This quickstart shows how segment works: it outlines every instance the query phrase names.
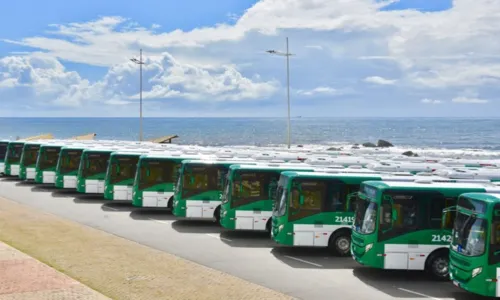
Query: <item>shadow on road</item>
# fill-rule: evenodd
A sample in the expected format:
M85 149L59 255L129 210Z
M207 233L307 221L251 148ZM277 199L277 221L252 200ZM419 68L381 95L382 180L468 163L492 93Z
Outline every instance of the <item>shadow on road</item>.
M177 220L177 218L171 214L171 211L166 209L151 209L134 207L136 208L130 213L130 217L135 220L149 220L168 221Z
M353 275L366 284L392 297L399 298L450 298L460 300L485 300L489 298L479 297L461 290L452 285L449 281L444 282L433 280L428 273L421 271L393 270L386 270L370 268L357 265L353 271Z
M269 234L265 232L245 231L224 231L220 233L220 237L221 241L228 245L232 247L260 248L270 248L276 244L270 239Z
M74 189L57 189L51 193L51 196L55 198L74 198L82 195L83 194L79 193Z
M32 192L52 192L57 189L54 185L46 184L38 184L34 186L31 189Z
M21 179L19 177L15 176L5 176L1 177L2 182L3 181L10 182L21 181Z
M124 212L136 210L136 206L135 208L130 201L111 201L111 202L103 204L100 208L104 211L120 211Z
M108 200L103 199L102 195L97 194L79 194L74 197L73 202L79 204L102 204L107 203L110 201Z
M20 181L16 183L15 182L15 186L33 186L37 185L37 183L33 181L29 180L31 181Z
M177 231L181 233L205 233L203 234L212 233L219 233L223 230L220 225L214 221L209 220L205 221L191 220L178 220L172 223L172 228Z
M358 264L350 257L337 257L333 256L324 248L315 248L289 247L277 246L271 250L271 254L275 256L277 259L293 268L306 269L353 269Z

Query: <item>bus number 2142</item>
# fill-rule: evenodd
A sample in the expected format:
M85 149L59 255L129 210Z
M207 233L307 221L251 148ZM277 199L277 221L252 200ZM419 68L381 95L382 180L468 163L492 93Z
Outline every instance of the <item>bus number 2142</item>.
M451 235L432 235L432 242L451 242Z
M354 221L354 217L337 216L335 218L335 222L338 223L353 223Z

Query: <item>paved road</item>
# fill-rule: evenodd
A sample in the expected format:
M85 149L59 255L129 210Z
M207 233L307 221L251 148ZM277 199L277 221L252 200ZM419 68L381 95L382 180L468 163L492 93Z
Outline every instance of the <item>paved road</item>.
M366 268L358 265L350 258L329 257L323 250L311 249L275 248L271 240L262 234L225 232L213 222L196 222L177 220L169 212L137 209L126 203L110 203L84 195L66 192L47 187L31 185L8 179L1 179L0 184L0 196L34 207L39 209L122 237L184 258L296 297L300 299L311 299L316 300L337 298L343 300L428 299L485 300L455 288L451 283L434 282L427 279L423 272L384 271Z

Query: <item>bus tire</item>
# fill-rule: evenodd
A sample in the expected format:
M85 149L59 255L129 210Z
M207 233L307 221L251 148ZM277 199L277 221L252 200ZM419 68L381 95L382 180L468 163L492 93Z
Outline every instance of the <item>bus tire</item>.
M341 229L331 235L330 240L329 238L328 248L330 252L337 256L345 257L350 255L351 239L351 231L348 229Z
M167 204L167 208L171 210L172 212L173 208L173 196L171 196L168 201Z
M221 207L220 205L215 209L214 214L214 216L216 223L220 225L220 213Z
M272 225L272 218L271 218L267 221L266 226L266 231L269 236L270 237L271 237Z
M434 279L442 281L446 281L450 280L449 275L449 249L441 249L432 253L427 259L425 269Z

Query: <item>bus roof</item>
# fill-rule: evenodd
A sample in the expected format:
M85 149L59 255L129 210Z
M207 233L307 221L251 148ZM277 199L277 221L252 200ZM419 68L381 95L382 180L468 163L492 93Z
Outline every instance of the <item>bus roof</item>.
M245 164L256 164L259 162L258 161L246 159L233 159L235 160L227 159L220 160L214 159L201 159L195 160L190 159L186 160L183 160L182 163L185 164L212 164L216 165L216 164L220 165L224 165L231 164L231 165L244 163Z
M490 203L500 203L500 194L492 193L482 193L472 192L470 193L465 193L461 195L466 197Z
M437 182L426 178L421 180L405 182L389 181L366 181L365 183L380 189L401 188L437 189L443 188L454 189L482 189L486 191L500 191L500 187L489 183L479 183L457 182Z

